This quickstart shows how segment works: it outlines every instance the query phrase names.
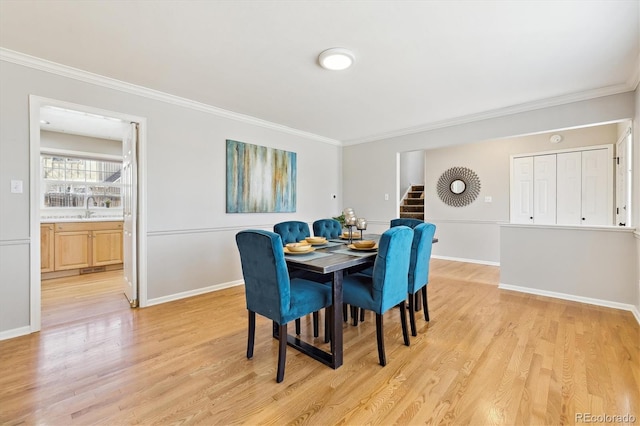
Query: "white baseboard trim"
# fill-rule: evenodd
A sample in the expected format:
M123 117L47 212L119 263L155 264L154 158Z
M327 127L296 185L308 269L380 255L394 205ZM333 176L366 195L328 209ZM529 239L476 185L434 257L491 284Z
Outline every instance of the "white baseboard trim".
M224 289L233 287L244 284L244 280L233 281L214 285L197 289L152 299L148 299L146 307L157 305L169 302L183 299Z
M498 288L500 289L513 291L548 297L594 305L629 311L633 314L639 325L640 323L640 312L637 307L633 305L599 299L591 298L544 290L532 288L499 283Z
M460 262L479 264L491 266L500 266L499 262L488 261L475 259L471 259L452 257L445 256L435 255L432 254L431 258Z
M0 332L0 341L22 336L30 334L32 330L30 326L23 326L25 327L21 327L14 329L8 330Z

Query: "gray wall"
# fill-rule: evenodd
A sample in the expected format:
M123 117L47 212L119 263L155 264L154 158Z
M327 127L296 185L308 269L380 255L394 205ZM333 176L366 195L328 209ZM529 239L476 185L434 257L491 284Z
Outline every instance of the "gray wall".
M520 137L507 138L435 149L426 151L426 178L425 217L438 226L441 241L435 251L436 255L453 258L491 262L496 263L500 262L499 241L500 237L498 223L509 221L510 176L510 155L530 153L605 144L614 144L617 140L617 126L612 124L557 132L564 137L560 144L553 144L548 141L552 133L545 133ZM477 199L469 205L462 207L452 207L442 202L436 192L436 185L441 174L449 168L456 166L463 166L472 169L478 176L481 182L481 190ZM492 202L485 202L486 196L491 197Z
M638 92L630 92L494 118L430 130L369 143L346 146L343 152L343 162L351 166L343 170L344 198L358 213L367 217L374 228L383 229L397 213L392 203L382 201L384 193L392 193L395 186L395 159L398 152L428 149L425 167L428 181L432 182L436 176L448 167L462 164L433 164L430 154L434 157L437 149L449 147L452 153L456 152L473 162L468 164L471 168L508 170L508 158L511 152L531 150L529 146L517 146L522 142L520 136L549 132L567 134L563 129L568 129L635 118L634 139L634 193L632 210L635 223L639 223L640 183L637 172L640 168L640 135L638 131ZM438 226L436 235L440 240L434 247L434 256L487 263L500 262L500 252L517 248L501 247L499 222L508 220L508 191L508 173L501 178L501 173L480 175L484 186L473 216L451 208L435 209L439 201L427 200L427 220L434 220ZM638 267L640 260L638 253L629 242L634 239L632 232L621 232L616 239L600 239L601 250L634 259L626 267ZM625 270L623 276L625 281L620 283L624 300L616 302L635 307L636 316L640 319L638 275ZM580 274L568 275L575 278L552 291L570 295ZM541 146L545 146L544 150L561 149L574 143L567 139L555 148L548 147L548 134L539 136ZM611 139L607 127L592 131L605 131L604 140L597 139L594 144L616 142L615 128ZM599 262L596 255L591 260L613 276L620 276L610 269L615 266ZM568 242L568 250L581 244L578 238ZM485 194L494 197L493 203L488 205L483 201ZM492 146L491 156L482 151L483 146ZM575 141L575 146L583 145L586 140L582 137ZM359 164L356 159L365 156L368 160L365 164ZM552 236L547 246L555 244ZM365 172L374 169L375 174ZM519 286L518 281L510 285ZM618 251L623 246L625 251ZM500 156L495 155L502 150Z
M59 74L0 60L0 195L0 338L28 332L30 299L29 246L40 242L30 234L29 153L29 94L147 118L146 167L142 172L145 176L147 209L143 213L147 226L147 235L142 236L147 247L148 302L153 303L187 295L241 280L241 272L234 237L237 230L255 227L269 229L279 221L294 219L310 222L316 219L338 215L342 208L341 183L341 148L337 144L323 143L293 132L279 130L278 126L258 125L244 120L227 118L201 109L188 107L64 76ZM296 152L298 162L297 213L246 214L225 214L225 142L226 138ZM10 179L21 179L24 183L24 194L10 194ZM329 198L332 193L339 194L336 200Z

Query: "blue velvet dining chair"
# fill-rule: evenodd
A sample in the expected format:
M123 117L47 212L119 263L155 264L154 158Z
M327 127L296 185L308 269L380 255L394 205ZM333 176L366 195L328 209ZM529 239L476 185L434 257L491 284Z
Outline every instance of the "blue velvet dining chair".
M410 218L395 218L397 219L392 219L390 222L390 227L401 226L399 225L407 226L413 229L414 228L420 224L425 222L422 220Z
M274 225L273 231L281 236L283 246L289 243L299 242L303 240L307 237L311 236L308 224L306 222L298 221L284 221Z
M262 230L245 230L236 234L236 242L240 255L245 287L245 292L249 324L248 331L247 358L252 359L254 350L256 313L274 321L279 327L279 350L276 382L282 382L285 370L287 339L287 323L308 314L331 306L331 286L299 278L290 279L285 260L281 238L278 234Z
M409 314L412 335L417 336L415 317L415 310L416 293L421 292L425 321L429 321L427 298L427 287L429 276L430 261L434 236L436 229L435 224L422 222L414 228L414 234L411 251L408 280Z
M315 236L324 237L328 239L334 239L339 237L342 233L342 226L338 220L332 219L321 219L313 222L312 228Z
M306 222L298 221L284 221L274 225L273 229L276 234L280 235L283 247L284 246L289 243L293 243L302 241L311 236L308 224ZM317 274L310 273L298 270L296 271L290 270L289 272L292 277L310 279L318 281L325 281L322 277L316 277ZM314 337L318 337L319 333L319 316L318 312L313 312L313 333ZM301 326L299 318L295 323L295 329L298 336L301 332Z
M379 361L382 366L386 366L386 358L384 346L383 314L395 306L399 306L400 310L402 330L405 345L410 346L406 317L406 303L410 254L413 237L413 232L411 228L404 226L397 226L386 231L380 236L378 252L374 263L372 276L359 273L347 275L343 279L343 301L351 306L375 312L376 316L376 327Z

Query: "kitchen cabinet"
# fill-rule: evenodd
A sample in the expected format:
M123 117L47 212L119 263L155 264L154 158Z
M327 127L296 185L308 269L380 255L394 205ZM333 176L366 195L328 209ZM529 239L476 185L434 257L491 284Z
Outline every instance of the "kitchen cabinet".
M41 272L50 272L54 271L54 223L44 223L40 225L41 246L40 244L41 260Z
M54 229L55 240L54 245L55 271L59 271L117 264L123 263L122 250L122 222L73 222L71 223L56 223Z

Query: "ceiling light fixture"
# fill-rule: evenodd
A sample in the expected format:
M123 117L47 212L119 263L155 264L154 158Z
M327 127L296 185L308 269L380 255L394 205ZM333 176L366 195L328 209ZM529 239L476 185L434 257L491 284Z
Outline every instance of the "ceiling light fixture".
M318 58L319 64L324 68L328 70L344 70L350 67L353 63L355 59L353 52L344 48L332 48L321 52Z

